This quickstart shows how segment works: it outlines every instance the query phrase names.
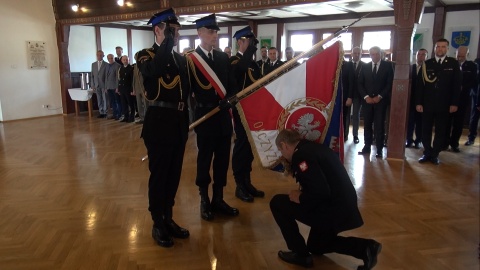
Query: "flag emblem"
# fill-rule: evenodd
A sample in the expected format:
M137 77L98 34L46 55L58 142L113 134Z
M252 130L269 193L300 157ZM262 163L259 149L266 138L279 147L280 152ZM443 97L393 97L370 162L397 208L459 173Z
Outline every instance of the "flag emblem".
M300 163L299 166L300 170L303 172L304 172L308 169L308 165L307 165L306 161L304 161Z

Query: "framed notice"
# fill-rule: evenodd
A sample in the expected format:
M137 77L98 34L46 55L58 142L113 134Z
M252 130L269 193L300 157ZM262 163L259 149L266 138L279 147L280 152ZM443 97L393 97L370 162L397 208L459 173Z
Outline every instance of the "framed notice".
M47 69L46 56L46 43L41 41L27 41L27 46L28 68L31 69Z
M271 36L269 37L259 37L260 47L264 46L268 48L272 47L272 43L273 37Z

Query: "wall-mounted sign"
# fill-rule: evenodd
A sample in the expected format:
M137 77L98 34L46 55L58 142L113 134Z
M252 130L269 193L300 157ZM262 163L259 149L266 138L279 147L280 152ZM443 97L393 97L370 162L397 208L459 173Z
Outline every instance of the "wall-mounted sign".
M28 68L31 69L47 69L46 52L46 43L41 41L27 41L27 46Z

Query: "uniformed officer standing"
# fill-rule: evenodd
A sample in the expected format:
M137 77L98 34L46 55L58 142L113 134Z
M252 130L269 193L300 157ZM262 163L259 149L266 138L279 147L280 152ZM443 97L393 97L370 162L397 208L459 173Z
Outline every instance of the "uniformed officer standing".
M189 238L189 231L179 226L173 221L172 216L175 196L177 191L181 174L183 158L188 134L188 111L186 107L189 90L189 83L185 58L172 50L173 46L177 44L179 35L178 31L180 27L173 9L168 9L153 16L148 23L152 24L155 36L155 43L152 48L141 50L136 55L137 65L143 77L146 98L149 104L145 117L142 133L145 145L148 151L149 168L151 173L149 180L149 209L154 223L152 231L152 236L161 247L169 247L173 245L172 236L178 238Z
M242 124L238 110L234 108L233 112L234 122L234 128L236 137L232 155L232 168L237 187L235 193L236 197L247 202L253 202L254 197L264 197L264 192L255 188L252 184L250 173L252 169L252 163L254 158L250 144L245 130ZM256 54L258 41L249 26L237 31L233 37L237 40L238 50L237 55L230 57L231 71L236 78L237 88L241 90L251 85L261 77L261 70L257 63L253 59L253 55Z
M417 78L416 95L416 110L422 113L422 138L424 149L423 156L418 160L421 164L429 161L437 165L440 163L438 156L446 143L447 123L450 114L457 111L461 87L462 77L459 65L457 60L446 55L448 50L449 42L445 39L439 39L435 45L435 57L425 61ZM435 135L432 147L432 133L433 125L435 125Z
M197 160L197 167L196 184L199 188L201 198L200 209L203 220L212 220L215 212L230 216L235 216L239 214L238 209L230 207L223 199L223 190L226 185L230 154L232 130L232 122L229 110L231 106L227 99L236 92L234 79L229 71L229 60L226 53L213 49L217 42L219 28L217 24L215 14L211 14L196 21L197 30L201 43L194 51L186 54L190 75L190 79L196 102L195 119L199 119L212 110L220 105L223 109L196 127L198 153ZM210 169L213 160L213 193L211 202L208 195L208 189L211 182Z
M120 58L122 65L118 70L117 79L118 77L118 87L119 93L121 97L121 107L123 110L124 120L123 118L122 122L133 122L135 114L135 97L133 91L133 66L129 64L129 57L125 55Z
M346 170L337 155L327 146L303 139L296 130L281 130L276 139L276 144L283 157L290 163L290 171L300 186L300 190L293 190L288 194L278 194L273 197L270 203L272 213L281 230L283 236L290 251L279 251L278 256L286 262L309 267L313 265L312 254L319 255L332 252L349 255L363 260L364 264L357 269L367 270L376 266L377 256L381 252L382 245L374 240L355 237L349 237L337 236L341 232L357 228L363 225L363 221L357 205L357 195L354 187ZM299 231L297 220L302 223L311 227L308 238L307 244Z

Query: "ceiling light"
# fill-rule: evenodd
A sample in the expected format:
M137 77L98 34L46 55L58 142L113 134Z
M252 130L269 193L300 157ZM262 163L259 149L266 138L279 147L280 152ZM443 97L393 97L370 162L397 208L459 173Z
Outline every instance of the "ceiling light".
M123 6L124 4L124 0L117 0L117 3L119 6Z
M77 3L76 5L72 5L71 8L74 12L78 12L79 8L79 6Z
M130 2L126 2L126 4L125 2L126 6L131 7L134 5Z

